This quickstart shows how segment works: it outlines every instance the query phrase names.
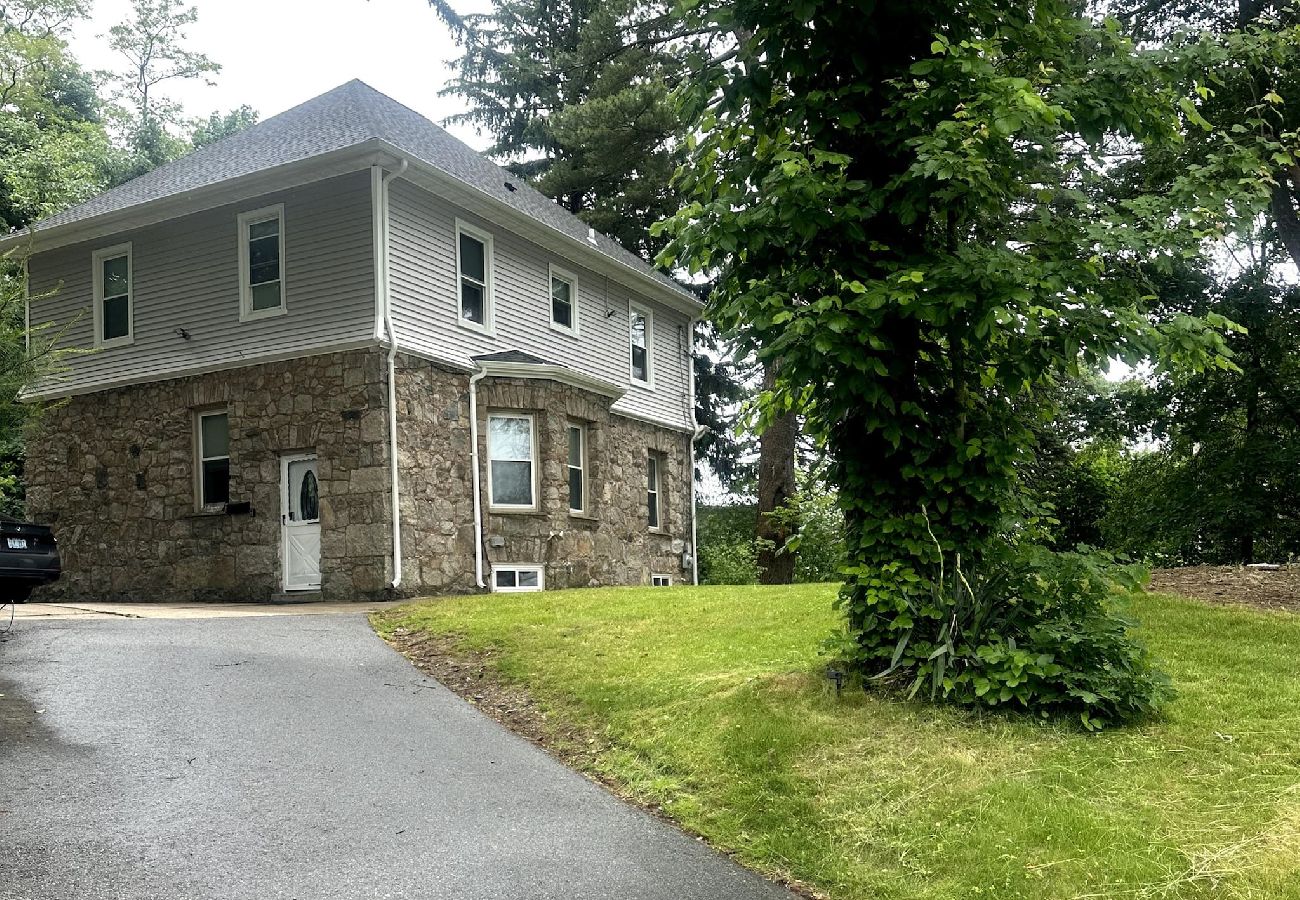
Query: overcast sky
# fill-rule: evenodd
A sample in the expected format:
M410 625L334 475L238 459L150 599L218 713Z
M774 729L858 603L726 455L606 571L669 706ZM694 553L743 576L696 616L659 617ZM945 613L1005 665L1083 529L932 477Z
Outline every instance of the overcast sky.
M169 82L161 87L162 94L181 103L190 117L249 104L266 119L356 77L436 121L464 109L461 99L436 96L451 73L445 62L460 55L446 28L423 0L193 0L200 18L188 31L188 48L205 53L224 67L212 88L197 80ZM127 18L131 0L94 0L94 18L77 26L71 43L74 54L85 68L123 70L125 61L107 48L107 29ZM455 128L452 132L479 150L489 143L471 129ZM483 11L490 7L488 0L453 0L459 12Z

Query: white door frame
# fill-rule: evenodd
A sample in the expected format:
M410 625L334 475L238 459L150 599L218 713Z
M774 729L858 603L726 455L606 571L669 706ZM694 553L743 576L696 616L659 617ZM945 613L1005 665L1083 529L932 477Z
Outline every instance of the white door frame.
M281 585L284 592L320 590L320 580L313 585L289 585L289 519L291 507L289 476L289 467L292 462L318 461L318 455L314 453L296 453L282 454L280 458L280 493L282 510L281 545L281 559L282 565ZM318 555L317 562L318 573L320 563Z

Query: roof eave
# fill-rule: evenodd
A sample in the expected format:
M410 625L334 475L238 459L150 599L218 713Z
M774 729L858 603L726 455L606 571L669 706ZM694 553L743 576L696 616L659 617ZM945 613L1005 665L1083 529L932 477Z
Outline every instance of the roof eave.
M374 164L392 164L384 142L369 139L357 144L228 179L186 191L68 223L44 228L36 226L0 237L0 252L6 252L27 242L31 252L44 251L104 237L218 207L360 170Z
M626 388L599 378L585 374L561 365L495 361L475 359L476 367L488 377L497 377L550 380L595 393L615 401L623 397L626 392Z

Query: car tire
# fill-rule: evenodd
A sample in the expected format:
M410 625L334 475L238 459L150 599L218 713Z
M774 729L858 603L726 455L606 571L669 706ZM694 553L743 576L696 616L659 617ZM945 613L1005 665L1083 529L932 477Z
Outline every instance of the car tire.
M29 598L35 586L27 584L0 584L0 603L23 603Z

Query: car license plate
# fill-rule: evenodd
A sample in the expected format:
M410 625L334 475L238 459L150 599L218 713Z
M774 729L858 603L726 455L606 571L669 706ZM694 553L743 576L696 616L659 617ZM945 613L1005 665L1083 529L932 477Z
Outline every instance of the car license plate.
M7 545L9 549L18 550L24 550L28 548L28 543L26 538L19 538L9 537L7 540Z

